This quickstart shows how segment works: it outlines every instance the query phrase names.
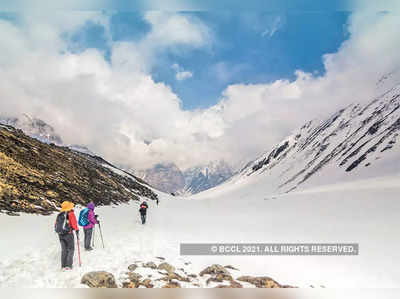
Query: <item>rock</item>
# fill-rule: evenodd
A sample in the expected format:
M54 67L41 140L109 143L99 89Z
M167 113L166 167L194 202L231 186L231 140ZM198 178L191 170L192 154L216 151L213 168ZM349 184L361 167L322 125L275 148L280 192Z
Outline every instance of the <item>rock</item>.
M123 283L123 287L126 288L138 288L140 285L140 281L142 277L140 274L132 272L128 272L126 273L128 277L127 276L128 281Z
M231 281L233 280L232 276L228 274L229 275L223 274L218 274L213 276L208 279L207 279L206 283L209 284L211 282L216 282Z
M239 283L233 280L232 280L230 285L231 285L232 288L243 288L243 286Z
M197 275L195 274L189 274L188 277L193 278L197 278Z
M127 281L129 282L124 282L123 284L123 288L137 288L140 286L132 282Z
M117 288L117 285L113 274L103 271L93 271L95 272L90 272L85 274L81 279L81 283L86 285L90 287L91 288Z
M215 264L213 265L208 267L199 273L201 277L205 275L205 274L214 275L221 274L230 275L229 271L228 271L223 267L221 265Z
M254 285L258 288L280 288L282 287L279 283L275 281L271 278L267 277L258 277L246 276L242 276L236 279L239 281L247 282Z
M153 262L149 262L147 263L146 263L142 266L145 268L157 269L157 265Z
M133 272L134 271L138 268L138 265L134 264L130 264L132 265L128 266L128 269Z
M190 282L190 279L188 278L186 278L174 272L172 273L168 273L167 277L169 281L173 280L176 280L184 282Z
M215 277L219 280L224 281L222 280L232 281L233 279L231 275L229 274L225 274L219 273L221 274L217 274Z
M151 283L153 282L149 279L144 279L141 283L141 285L145 286L147 288L152 288L155 286Z
M156 281L163 281L167 282L170 281L168 277L169 276L164 276L164 277L156 279Z
M207 279L206 283L207 285L211 282L216 282L220 283L224 281L223 280L215 278L216 277L211 277Z
M164 270L168 272L168 273L173 272L175 272L175 267L169 264L170 263L163 262L165 263L161 263L157 268L157 269L162 270Z
M177 282L170 282L166 284L161 288L181 288L180 284Z

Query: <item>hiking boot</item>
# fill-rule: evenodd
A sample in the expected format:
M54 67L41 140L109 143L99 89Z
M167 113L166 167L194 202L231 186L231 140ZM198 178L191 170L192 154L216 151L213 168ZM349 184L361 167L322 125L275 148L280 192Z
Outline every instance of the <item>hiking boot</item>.
M87 251L92 251L93 249L94 248L90 247L85 250Z

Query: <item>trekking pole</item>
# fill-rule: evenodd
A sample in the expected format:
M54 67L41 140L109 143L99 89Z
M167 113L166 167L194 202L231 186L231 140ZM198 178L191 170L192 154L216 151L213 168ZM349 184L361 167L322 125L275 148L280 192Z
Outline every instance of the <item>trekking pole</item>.
M81 264L80 250L79 237L77 237L77 241L78 253L79 267L81 267L82 263Z
M95 247L95 239L94 241L95 237L95 225L93 228L92 243L92 247Z
M103 240L103 237L100 223L98 223L99 227L100 234L103 247L103 250L105 248Z

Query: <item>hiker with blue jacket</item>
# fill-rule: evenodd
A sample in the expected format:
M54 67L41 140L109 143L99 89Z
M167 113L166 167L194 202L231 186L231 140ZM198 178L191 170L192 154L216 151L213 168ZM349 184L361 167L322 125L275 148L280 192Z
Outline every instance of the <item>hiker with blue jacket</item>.
M90 246L92 237L93 229L95 225L99 223L94 212L95 206L93 202L90 202L87 206L87 223L84 227L83 225L84 233L84 246L87 251L90 251L94 249Z

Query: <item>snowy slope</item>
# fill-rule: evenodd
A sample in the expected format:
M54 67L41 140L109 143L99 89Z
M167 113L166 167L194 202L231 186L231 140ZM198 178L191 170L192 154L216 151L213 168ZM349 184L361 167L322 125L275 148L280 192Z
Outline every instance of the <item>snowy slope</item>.
M338 181L343 181L392 174L400 173L400 147L399 143L400 123L400 84L381 95L366 105L354 104L338 111L328 119L323 121L314 120L307 123L273 148L254 161L245 166L240 173L231 181L245 180L249 177L260 176L269 176L268 185L275 192L287 192L302 186L312 186L316 184L326 184Z
M229 190L222 194L207 192L196 195L194 200L185 200L160 194L161 201L158 207L151 203L147 225L141 226L138 221L137 207L135 203L113 207L101 207L97 211L101 216L106 249L97 248L93 253L83 253L84 266L69 273L59 272L59 246L57 238L52 231L54 216L28 216L14 217L0 215L1 238L8 240L7 245L1 247L0 286L16 286L49 287L79 287L81 275L91 270L107 270L119 277L129 264L137 260L155 260L155 256L162 256L178 267L186 261L192 262L192 272L196 273L213 263L234 265L244 273L252 275L267 275L283 283L306 287L310 285L332 287L396 287L400 285L399 251L400 239L394 237L400 224L398 195L400 191L400 176L392 176L355 182L322 186L278 196L271 196L266 192L263 179L242 185L235 190ZM281 242L350 242L360 243L360 255L343 257L324 256L260 256L256 257L214 256L183 257L178 254L180 242L258 242L262 243ZM29 254L24 253L29 248L33 248Z

